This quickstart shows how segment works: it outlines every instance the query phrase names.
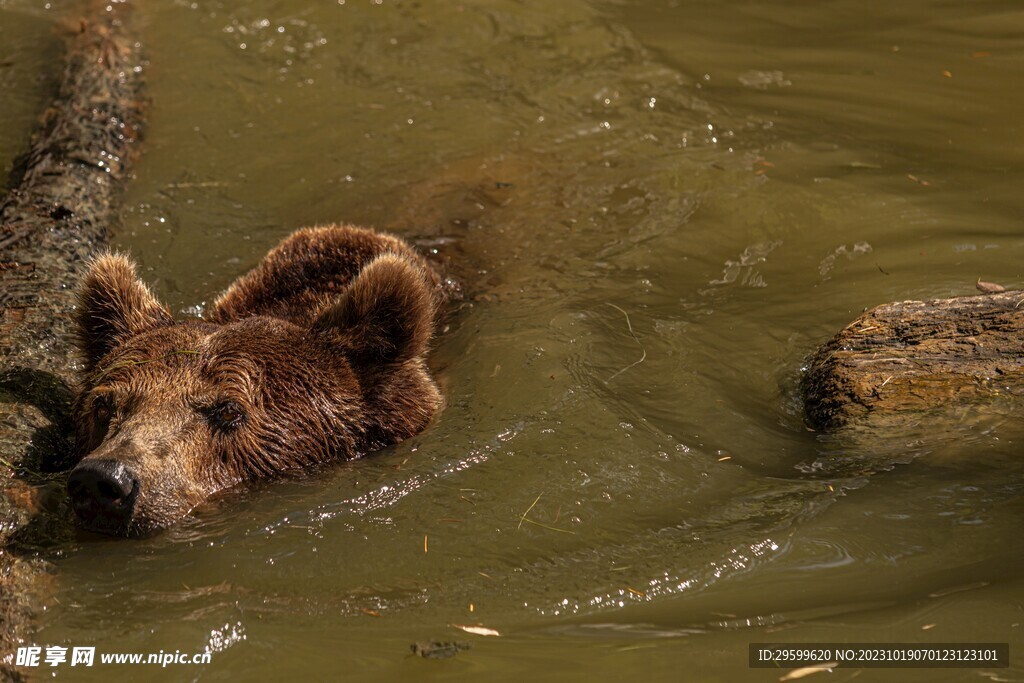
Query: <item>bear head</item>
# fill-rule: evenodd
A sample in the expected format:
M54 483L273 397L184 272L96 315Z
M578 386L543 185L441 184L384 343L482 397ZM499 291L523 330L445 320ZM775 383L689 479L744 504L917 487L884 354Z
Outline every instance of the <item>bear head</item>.
M302 300L308 310L290 315L242 315L236 319L215 310L212 319L177 322L136 274L133 262L118 254L106 254L93 261L81 287L78 320L79 345L84 357L84 377L73 409L79 461L69 476L68 489L75 513L85 528L115 535L144 535L173 523L218 490L336 459L351 459L421 432L442 402L423 359L432 333L437 303L421 259L387 251L368 257L333 293ZM240 279L245 301L258 301L270 292L259 278ZM264 301L266 310L274 310L275 302ZM234 301L240 300L239 292L228 291Z

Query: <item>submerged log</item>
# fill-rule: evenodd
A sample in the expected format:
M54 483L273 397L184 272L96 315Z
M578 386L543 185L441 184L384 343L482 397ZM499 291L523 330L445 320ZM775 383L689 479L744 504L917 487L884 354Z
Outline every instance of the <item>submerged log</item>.
M817 430L834 430L855 423L900 420L954 404L966 404L989 400L999 396L1024 394L1024 291L1011 291L1002 293L925 301L907 301L879 306L863 314L817 350L801 382L808 421Z
M45 564L27 552L18 552L18 542L32 522L33 508L47 469L59 469L68 455L69 411L75 356L71 343L75 286L85 263L104 239L135 148L140 119L139 88L141 65L138 43L127 38L125 2L96 4L91 16L81 22L68 42L66 66L56 98L43 115L28 152L16 162L8 193L0 205L0 492L0 648L0 678L19 680L13 656L18 643L24 642L37 601Z

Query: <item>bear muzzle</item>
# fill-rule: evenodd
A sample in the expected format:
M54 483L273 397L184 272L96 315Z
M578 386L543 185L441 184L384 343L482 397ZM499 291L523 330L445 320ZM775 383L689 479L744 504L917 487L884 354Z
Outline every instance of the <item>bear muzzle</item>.
M86 459L73 469L69 477L67 487L74 511L85 528L106 533L124 533L131 522L139 492L139 478L122 462L110 459Z

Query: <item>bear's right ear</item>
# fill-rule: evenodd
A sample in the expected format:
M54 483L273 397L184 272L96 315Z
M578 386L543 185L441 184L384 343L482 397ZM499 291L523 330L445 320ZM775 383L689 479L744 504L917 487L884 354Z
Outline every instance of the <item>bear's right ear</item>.
M77 329L78 346L85 356L88 373L94 372L98 362L116 346L131 337L145 331L174 324L173 316L156 298L145 284L137 278L134 263L124 255L109 253L99 256L91 262L78 294Z
M425 352L433 331L436 303L423 269L405 257L394 253L385 253L375 258L361 270L338 300L321 310L312 325L312 330L339 340L346 355L364 369L399 363L415 358Z

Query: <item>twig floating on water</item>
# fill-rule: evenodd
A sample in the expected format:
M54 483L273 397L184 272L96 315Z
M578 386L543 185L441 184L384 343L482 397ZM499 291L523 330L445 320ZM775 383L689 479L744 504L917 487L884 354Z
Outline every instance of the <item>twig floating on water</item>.
M470 643L428 641L413 643L410 647L412 653L428 659L441 659L453 657L460 651L470 649Z

